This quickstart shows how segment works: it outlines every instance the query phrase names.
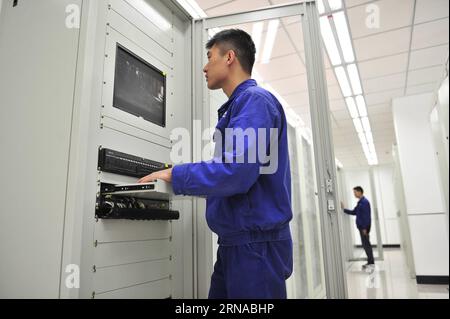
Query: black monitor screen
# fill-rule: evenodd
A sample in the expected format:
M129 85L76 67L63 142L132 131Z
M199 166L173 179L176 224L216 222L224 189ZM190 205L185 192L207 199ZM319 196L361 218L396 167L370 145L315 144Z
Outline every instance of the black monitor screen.
M155 124L164 127L165 123L166 83L166 78L165 74L143 60L122 47L118 45L117 47L114 90L113 106L126 112L142 118Z

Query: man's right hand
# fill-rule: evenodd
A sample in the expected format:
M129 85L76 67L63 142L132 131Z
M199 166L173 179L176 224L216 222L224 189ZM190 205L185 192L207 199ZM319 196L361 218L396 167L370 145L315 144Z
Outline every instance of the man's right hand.
M341 208L344 209L345 209L344 203L342 201L341 203Z

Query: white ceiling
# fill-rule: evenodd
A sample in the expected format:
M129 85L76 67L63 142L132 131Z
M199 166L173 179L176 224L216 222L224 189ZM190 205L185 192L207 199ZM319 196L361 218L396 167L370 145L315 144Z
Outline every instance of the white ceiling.
M435 91L442 76L449 49L449 0L344 0L352 38L367 104L376 150L380 164L392 162L391 149L395 139L391 105L391 100L397 97ZM306 124L310 125L309 111L303 41L299 16L281 20L270 64L261 64L257 61L255 68L264 81L272 86L302 118ZM326 59L327 78L336 157L347 167L367 166L367 162L350 116L348 112L339 87L327 57ZM212 16L245 11L267 6L293 2L291 0L195 0L208 16ZM376 29L366 27L367 6L374 3L380 10L380 27ZM251 34L252 24L238 26Z

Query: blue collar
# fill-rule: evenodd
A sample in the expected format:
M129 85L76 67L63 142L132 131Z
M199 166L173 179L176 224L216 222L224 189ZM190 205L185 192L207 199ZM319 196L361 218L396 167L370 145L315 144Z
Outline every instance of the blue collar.
M219 108L218 112L218 116L219 120L222 118L227 111L231 102L238 96L247 89L254 86L257 86L257 82L253 79L250 79L243 82L236 87L229 99L226 103Z

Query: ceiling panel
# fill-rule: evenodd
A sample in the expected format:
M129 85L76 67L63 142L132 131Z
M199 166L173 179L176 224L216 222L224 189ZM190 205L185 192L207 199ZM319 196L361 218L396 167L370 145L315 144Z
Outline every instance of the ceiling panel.
M213 7L215 7L230 1L231 0L196 0L197 4L205 11Z
M439 65L444 65L445 62L448 55L448 45L443 45L441 46L433 47L424 49L416 50L411 52L409 70L416 69L432 66Z
M342 96L341 90L339 85L335 85L331 86L328 86L328 92L329 100L342 100L343 98L343 94Z
M280 80L276 81L273 81L269 82L270 86L276 90L280 95L291 94L297 92L303 92L307 91L307 79L306 74L302 74L304 75L300 75Z
M350 160L342 161L341 161L343 165L344 168L348 168L361 167L362 164L358 164L360 163L355 159Z
M405 28L380 34L370 36L354 40L354 46L357 58L360 61L406 52L409 50L411 27Z
M278 31L275 40L272 52L271 59L274 59L278 57L283 56L289 55L295 53L296 51L294 47L289 40L289 39L286 32L282 29L278 29ZM260 47L258 51L259 51L257 61L260 61L262 57L262 53L264 49L264 44L267 37L267 32L264 32L262 38L263 40Z
M366 101L367 105L380 104L387 103L391 103L392 98L400 97L403 96L404 90L405 89L395 89L397 90L392 90L371 94L367 94L366 97Z
M309 110L309 96L308 92L301 92L299 93L291 94L283 96L285 100L289 103L289 105L297 111L298 106L299 107L307 107Z
M406 90L406 95L412 95L426 93L430 93L436 90L437 89L437 85L434 83L425 84L421 85L408 87Z
M441 18L448 17L449 13L449 0L417 0L416 4L415 23L420 23Z
M376 77L385 76L396 73L405 72L407 69L408 53L382 58L376 59L369 61L359 63L359 67L360 73L362 79L368 79Z
M443 70L443 66L436 66L438 67L434 67L428 68L412 71L409 72L408 77L408 84L407 82L408 87L413 86L415 86L421 84L425 84L439 81L442 78L444 69Z
M371 105L368 109L369 116L382 113L388 113L392 114L392 108L391 104L387 103L385 104Z
M381 123L386 124L393 124L393 117L392 113L388 112L383 113L373 114L374 115L370 116L370 122L372 125L381 124Z
M228 14L237 13L245 11L254 10L260 8L269 6L269 2L266 0L250 0L252 1L244 0L235 0L233 1L224 1L224 4L213 8L212 9L204 10L208 16L214 16Z
M366 11L367 7L366 5L352 8L347 11L350 26L353 38L358 38L399 28L409 26L411 25L414 9L414 0L382 0L374 3L379 9L381 15L379 28L370 27L367 21L370 17L368 12Z
M357 135L350 131L340 134L337 134L333 136L333 139L340 142L341 143L347 143L354 144L358 143L359 145L359 139ZM350 152L350 149L349 150Z
M344 0L346 7L349 8L356 6L357 6L368 3L370 1L366 0Z
M282 22L287 26L294 23L301 22L301 16L289 16L291 17L282 18Z
M340 143L335 143L337 148L346 148L349 150L348 153L343 153L346 154L355 154L356 151L357 153L356 147L362 149L362 147L358 139L352 140L348 140L348 139L344 141L343 141Z
M376 137L376 140L391 139L394 134L394 126L393 122L389 122L383 123L379 122L375 122L372 126L372 132L375 140Z
M348 134L356 137L357 139L356 132L356 131L352 120L341 120L338 122L338 126L337 135L344 135ZM344 122L348 122L348 124L341 124Z
M297 50L303 52L304 50L304 43L303 34L300 22L298 22L285 26L285 27L289 35L291 40L293 41L295 46Z
M434 46L440 45L448 43L449 31L449 18L439 20L423 24L417 25L414 27L412 40L411 47L414 50Z
M259 63L255 64L255 68L262 78L266 81L271 81L294 76L307 73L297 53L291 55L275 59L273 59L270 63L266 64L261 64Z
M326 70L326 77L327 85L330 86L337 85L338 83L333 69L330 69Z
M389 90L401 88L404 88L406 81L406 73L400 73L396 74L387 76L364 80L363 81L364 92L367 94L376 92Z
M343 99L340 99L336 100L330 100L329 102L329 106L331 110L339 110L346 109L346 105L344 100Z
M351 118L349 112L346 110L338 110L336 111L332 111L332 114L334 118L338 121L342 120L343 119L349 119Z
M360 143L359 145L359 140L355 132L348 132L345 134L334 134L333 137L333 142L335 146L342 153L351 153L355 151L355 147L361 147Z
M358 138L355 130L354 127L348 127L350 128L341 129L337 129L337 131L333 133L333 139L342 139L346 140L350 138L355 139L357 139Z
M303 105L305 106L300 106L292 107L292 110L302 117L303 121L304 119L305 121L309 114L309 106L307 105Z

